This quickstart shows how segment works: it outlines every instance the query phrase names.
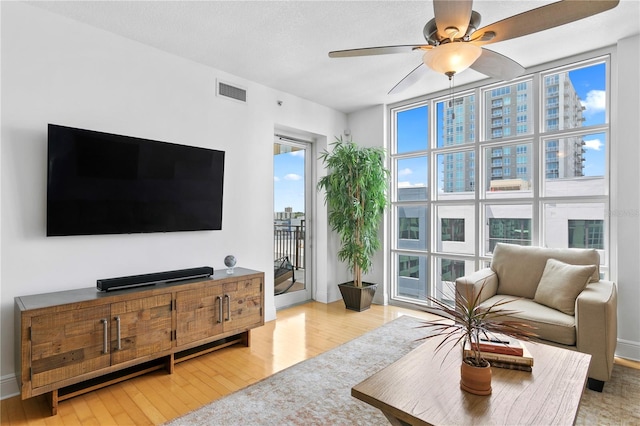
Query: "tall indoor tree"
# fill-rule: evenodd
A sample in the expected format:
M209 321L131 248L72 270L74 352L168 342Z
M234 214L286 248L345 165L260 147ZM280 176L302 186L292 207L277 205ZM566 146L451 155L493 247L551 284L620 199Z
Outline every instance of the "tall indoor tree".
M318 190L325 190L325 203L328 207L328 223L339 234L341 247L338 253L339 260L347 263L354 276L353 283L356 287L363 288L362 275L371 269L373 255L379 249L381 244L378 235L379 228L384 211L388 205L387 190L390 172L385 168L385 150L380 147L360 147L351 140L345 141L340 137L333 143L331 152L326 150L319 156L329 173L318 181Z

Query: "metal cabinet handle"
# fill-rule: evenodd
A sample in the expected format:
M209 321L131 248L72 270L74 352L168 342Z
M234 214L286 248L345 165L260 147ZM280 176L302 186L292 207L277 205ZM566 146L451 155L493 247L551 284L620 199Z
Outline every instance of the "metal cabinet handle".
M223 300L221 296L217 296L216 299L218 301L219 311L218 323L222 323L223 321Z
M117 334L117 350L121 350L122 349L121 344L121 321L119 316L116 316L115 318L116 322Z
M103 324L103 354L107 354L109 353L108 340L108 321L106 318L100 320Z
M228 294L224 294L226 295L224 296L227 301L227 316L226 321L229 321L231 316L230 313L231 313L230 306L230 297Z

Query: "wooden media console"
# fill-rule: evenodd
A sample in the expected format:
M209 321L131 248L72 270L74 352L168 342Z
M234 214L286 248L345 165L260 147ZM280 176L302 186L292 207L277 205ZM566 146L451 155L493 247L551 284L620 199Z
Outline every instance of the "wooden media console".
M237 343L250 346L250 329L264 325L264 273L236 267L233 275L228 275L225 270L217 271L211 278L200 278L108 292L102 292L89 288L26 296L15 298L16 374L20 387L22 399L44 394L48 395L53 415L57 414L57 402L158 369L165 369L171 374L176 363Z

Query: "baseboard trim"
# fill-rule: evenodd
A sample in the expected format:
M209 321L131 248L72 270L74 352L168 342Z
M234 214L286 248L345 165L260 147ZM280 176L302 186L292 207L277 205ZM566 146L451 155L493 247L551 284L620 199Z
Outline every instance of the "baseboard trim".
M0 400L6 399L20 394L15 374L11 374L0 377Z
M619 357L635 361L640 361L640 343L632 341L622 339L618 339L616 348L615 355Z

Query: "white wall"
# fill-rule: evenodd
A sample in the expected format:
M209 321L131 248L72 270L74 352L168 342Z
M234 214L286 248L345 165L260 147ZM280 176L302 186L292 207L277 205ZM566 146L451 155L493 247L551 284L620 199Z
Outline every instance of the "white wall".
M378 105L366 109L349 114L348 118L351 135L352 140L361 146L380 147L387 147L387 109L385 105ZM384 241L383 246L374 256L372 263L372 268L368 273L363 275L363 281L368 282L377 283L378 287L372 303L382 304L386 304L388 300L388 290L389 286L387 277L389 263L388 254L388 250L385 249L387 234L384 230L384 224L387 220L385 213L378 236Z
M96 279L207 265L222 269L224 256L232 252L238 259L238 265L266 272L266 321L275 318L272 269L273 171L273 135L275 127L287 127L317 135L317 149L321 149L346 127L346 115L328 108L180 58L20 2L2 2L1 135L1 182L0 332L2 397L15 392L13 348L13 303L16 296L95 286ZM47 123L52 123L226 151L223 223L221 231L45 238ZM326 235L326 210L319 209L316 222L317 272L316 293L323 302L337 300L328 271L334 270L331 241ZM248 104L243 104L215 96L216 78L248 88ZM317 194L316 204L322 205L322 194Z
M640 74L640 34L619 41L612 72L613 98L612 113L611 174L612 184L610 217L612 225L613 242L618 241L613 261L613 279L618 283L618 338L617 355L640 361L640 282L640 194L638 190L640 186L640 121L640 82L638 78Z

